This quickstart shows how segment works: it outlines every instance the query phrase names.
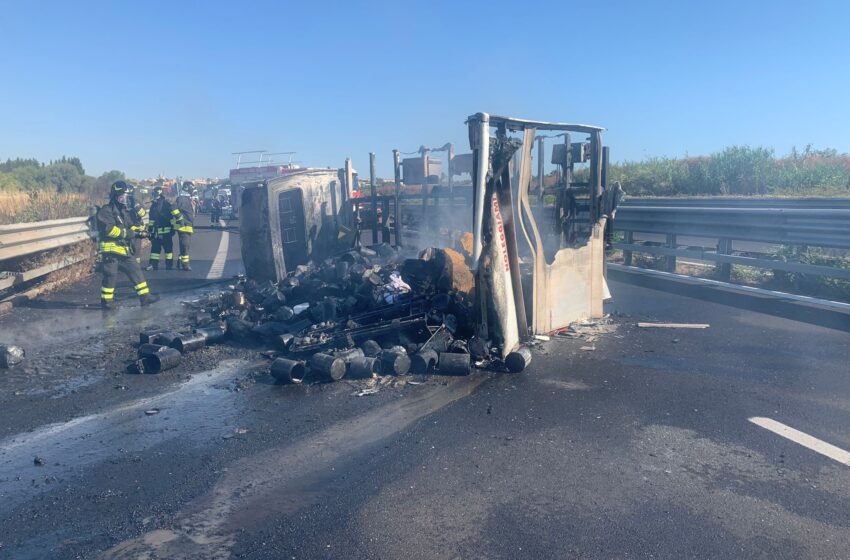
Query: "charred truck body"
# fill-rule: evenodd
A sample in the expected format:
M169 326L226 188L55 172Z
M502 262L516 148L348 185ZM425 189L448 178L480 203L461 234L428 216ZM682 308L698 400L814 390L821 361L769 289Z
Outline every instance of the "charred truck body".
M468 118L472 183L470 196L462 198L473 201L467 237L470 242L449 258L440 257L447 263L464 253L454 267L472 271L473 286L462 295L471 302L474 339L487 347L488 354L507 363L532 335L552 332L579 320L602 316L602 300L609 296L604 273L605 235L622 192L607 185L607 150L602 143L602 129L594 126L532 121L478 113ZM246 188L241 199L242 254L248 278L259 283L282 283L293 274L303 274L308 263L333 268L333 258L360 249L361 207L375 214L399 216L399 207L406 202L422 205L422 201L402 196L401 163L395 151L395 195L373 189L371 196L352 197L357 180L349 159L343 169L300 169ZM555 173L544 174L545 138L556 138L548 164L555 164ZM396 250L401 245L398 218L388 228L387 221L369 227L395 231ZM442 249L425 249L419 260L426 261ZM380 205L388 210L391 203L394 211L374 212ZM382 234L384 250L390 237ZM400 267L403 285L405 267ZM470 353L477 358L469 340Z

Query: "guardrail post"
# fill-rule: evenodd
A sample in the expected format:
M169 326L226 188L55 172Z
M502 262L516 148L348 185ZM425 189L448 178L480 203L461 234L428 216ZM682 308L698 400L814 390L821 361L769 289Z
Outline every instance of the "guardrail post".
M632 259L633 253L629 250L624 250L623 254L624 258L624 266L632 266ZM625 233L624 240L626 244L634 244L634 236L632 231L626 231Z
M676 272L677 263L675 255L668 255L666 258L666 271L672 273ZM677 238L676 234L666 234L666 243L667 247L675 250L677 247Z
M718 262L716 266L716 270L720 279L724 281L731 281L731 263L725 262ZM717 245L717 253L721 255L730 255L732 247L732 239L719 239Z

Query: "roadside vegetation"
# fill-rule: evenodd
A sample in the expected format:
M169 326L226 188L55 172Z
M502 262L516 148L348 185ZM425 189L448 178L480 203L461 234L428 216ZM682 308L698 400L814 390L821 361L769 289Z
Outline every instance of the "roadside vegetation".
M850 196L850 154L843 154L831 149L817 150L810 145L801 151L795 148L787 155L778 158L773 149L761 147L732 146L708 156L677 158L653 157L640 161L612 164L609 169L609 181L618 181L629 196Z
M87 175L78 157L64 157L46 164L35 159L8 159L0 164L0 224L5 224L46 220L86 215L89 206L104 199L112 182L125 177L121 171L109 171L97 177Z

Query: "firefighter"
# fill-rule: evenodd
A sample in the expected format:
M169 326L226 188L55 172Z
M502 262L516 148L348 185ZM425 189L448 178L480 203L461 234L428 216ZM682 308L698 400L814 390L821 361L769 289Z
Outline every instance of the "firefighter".
M164 196L163 187L159 185L153 188L154 198L150 210L149 226L151 234L151 251L148 265L145 270L158 270L161 257L160 253L165 252L165 270L172 270L174 261L173 248L172 205Z
M131 229L134 221L133 212L128 206L128 186L126 182L118 180L110 187L109 203L98 210L96 217L99 239L98 247L101 260L101 269L103 274L101 292L101 306L105 309L113 308L115 287L119 270L123 272L130 280L142 305L147 305L160 299L151 293L139 265L134 259L132 242L134 238L147 236L145 230L138 232Z
M217 195L212 199L211 208L211 223L213 227L218 227L221 216L222 210L222 205L220 200Z
M179 249L179 256L178 269L186 271L191 271L189 254L191 237L193 233L194 209L192 202L192 193L194 186L191 181L186 181L182 184L181 191L176 200L175 205L171 212L172 216L172 224L178 235Z
M134 195L135 189L133 184L127 182L127 206L131 211L133 218L133 224L131 228L132 231L138 233L147 231L147 212L143 205L137 202ZM141 264L141 249L143 236L139 235L132 238L132 244L135 262Z

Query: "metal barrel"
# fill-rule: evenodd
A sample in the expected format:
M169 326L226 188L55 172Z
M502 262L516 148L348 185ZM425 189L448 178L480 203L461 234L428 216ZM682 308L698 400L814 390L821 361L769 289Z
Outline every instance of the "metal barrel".
M155 374L176 367L180 362L182 356L180 352L173 348L167 348L162 351L142 358L144 366L144 372Z
M184 334L176 337L170 346L178 350L181 354L185 352L197 350L203 347L206 341L206 337L200 333L195 333L191 334Z
M424 374L428 373L436 368L438 361L438 355L433 349L425 349L413 355L411 359L411 368L413 373L418 374Z
M364 356L353 358L349 363L347 377L358 379L371 378L376 373L379 368L379 362L377 358Z
M202 334L205 338L205 343L208 344L216 343L222 341L226 335L226 327L223 326L219 327L201 327L193 329L195 333Z
M139 338L140 344L145 344L152 343L155 336L167 330L158 326L150 326L143 329L140 333Z
M346 364L342 359L323 353L316 353L310 359L310 364L311 372L317 374L317 378L332 381L338 381L344 377L346 373Z
M140 345L137 352L140 359L160 352L168 348L168 346L157 344L147 343Z
M376 341L372 340L367 340L361 344L361 348L367 357L376 357L382 352L382 348Z
M509 371L513 373L517 373L521 372L531 363L532 357L530 349L526 347L521 347L514 351L509 353L505 360L505 364Z
M153 336L151 343L163 345L171 347L173 343L178 336L178 334L174 332L170 331L163 331Z
M285 358L277 358L272 362L270 370L271 375L280 383L284 384L301 382L305 373L305 365L303 361L292 360Z
M405 352L401 352L394 350L386 350L381 353L380 358L380 370L382 375L405 375L410 369L411 361Z
M441 375L456 375L461 376L470 374L471 370L471 360L469 354L455 353L441 353L439 356L439 366L438 370Z
M344 360L347 364L351 362L354 358L361 358L365 356L364 351L361 349L356 347L347 350L339 351L334 353L335 356Z

